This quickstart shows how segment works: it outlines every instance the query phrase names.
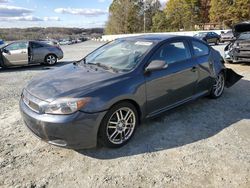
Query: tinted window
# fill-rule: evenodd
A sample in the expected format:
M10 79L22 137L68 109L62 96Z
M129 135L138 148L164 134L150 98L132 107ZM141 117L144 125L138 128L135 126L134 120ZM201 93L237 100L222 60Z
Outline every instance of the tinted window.
M190 52L188 47L186 43L182 42L174 42L163 45L155 54L154 53L153 60L163 60L170 64L181 61L191 58Z
M13 43L9 45L6 47L5 48L5 49L10 51L15 50L27 49L28 47L28 43L26 42L16 42L18 43Z
M195 56L201 56L209 54L209 49L206 45L201 43L201 42L196 41L192 41L192 43L194 51Z
M31 48L40 48L44 46L41 44L32 42L31 44Z

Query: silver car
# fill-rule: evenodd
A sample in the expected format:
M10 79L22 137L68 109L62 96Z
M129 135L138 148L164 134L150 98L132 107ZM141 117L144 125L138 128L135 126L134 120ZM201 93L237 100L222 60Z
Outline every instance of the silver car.
M0 49L0 66L3 67L19 66L35 64L41 63L42 64L52 65L56 64L58 60L63 58L63 52L59 46L54 46L47 44L43 42L35 41L16 41L18 42L13 42L8 44L4 46Z

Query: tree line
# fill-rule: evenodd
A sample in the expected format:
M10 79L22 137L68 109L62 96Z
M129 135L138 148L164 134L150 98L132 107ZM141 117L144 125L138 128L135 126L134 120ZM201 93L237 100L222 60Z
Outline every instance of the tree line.
M231 28L235 24L242 21L250 20L250 0L168 0L165 6L163 8L158 0L113 0L113 1L109 8L109 18L106 24L105 31L106 34L117 34L136 33L145 31L146 32L161 32L187 30L196 30L198 26L200 29L204 29L205 25L210 23L216 25L221 29Z
M37 27L34 27L30 28L0 28L0 39L3 39L7 41L22 40L30 40L47 39L45 38L54 39L74 39L78 37L84 36L85 37L99 37L104 34L102 33L104 32L103 28L93 28L89 29L75 28L61 28L53 27L43 28Z

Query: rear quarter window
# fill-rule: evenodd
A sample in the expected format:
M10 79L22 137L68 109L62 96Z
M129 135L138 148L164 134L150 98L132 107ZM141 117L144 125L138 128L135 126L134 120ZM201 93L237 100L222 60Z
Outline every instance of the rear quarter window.
M194 49L194 55L197 56L201 56L208 55L209 53L209 47L206 45L200 42L196 41L192 41L193 51Z

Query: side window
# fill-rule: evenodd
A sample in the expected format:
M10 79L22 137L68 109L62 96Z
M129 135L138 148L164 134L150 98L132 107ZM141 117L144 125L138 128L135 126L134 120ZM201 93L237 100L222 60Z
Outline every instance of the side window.
M31 48L34 48L35 49L43 47L43 45L38 43L32 42L31 44Z
M27 42L18 42L11 44L4 48L7 50L11 51L16 50L27 49L28 47L28 46Z
M191 57L190 51L186 42L185 42L179 41L181 42L174 42L168 43L159 48L155 54L154 53L153 60L162 60L166 61L166 63L170 64L188 59L192 58Z
M197 56L201 56L208 55L209 53L209 49L206 45L201 43L201 42L196 41L192 41L192 43L194 51L194 55Z

